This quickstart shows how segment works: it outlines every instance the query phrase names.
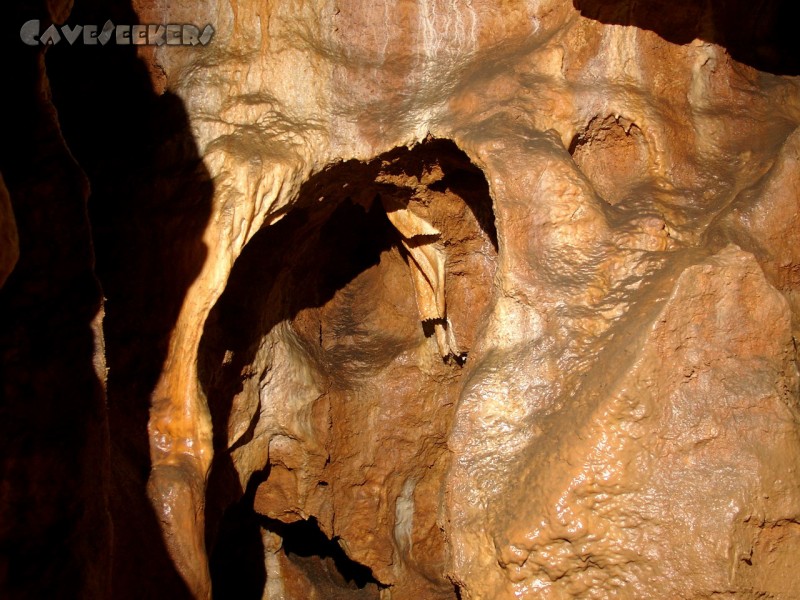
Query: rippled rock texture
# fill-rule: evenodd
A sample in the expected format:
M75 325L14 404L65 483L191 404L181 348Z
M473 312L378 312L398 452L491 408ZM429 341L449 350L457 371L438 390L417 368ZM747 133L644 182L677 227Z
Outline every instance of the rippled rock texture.
M132 5L76 2L71 18L213 24L217 34L206 48L163 47L78 55L52 48L46 67L65 140L91 184L88 213L105 309L103 358L107 361L109 484L104 488L114 529L110 585L115 597L225 597L281 599L797 598L800 588L800 383L797 360L800 314L800 56L783 2L535 0L382 0L378 2L212 0L164 3L138 0ZM111 153L84 142L87 127L132 120L138 135L113 142ZM12 268L14 235L0 185L1 276ZM9 175L4 172L22 248L20 262L1 293L6 295L24 260L25 231ZM100 85L90 72L115 73Z

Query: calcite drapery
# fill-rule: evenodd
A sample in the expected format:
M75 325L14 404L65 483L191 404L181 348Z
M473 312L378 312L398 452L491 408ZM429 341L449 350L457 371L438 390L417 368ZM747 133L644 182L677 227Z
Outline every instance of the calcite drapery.
M452 356L457 358L461 356L452 327L447 317L445 290L445 251L437 240L442 234L422 217L414 213L407 202L398 201L391 196L383 196L381 199L388 218L393 225L400 233L403 239L402 243L411 259L410 264L416 299L421 319L433 323L437 343L441 356L446 359ZM393 179L384 177L377 180L389 183Z

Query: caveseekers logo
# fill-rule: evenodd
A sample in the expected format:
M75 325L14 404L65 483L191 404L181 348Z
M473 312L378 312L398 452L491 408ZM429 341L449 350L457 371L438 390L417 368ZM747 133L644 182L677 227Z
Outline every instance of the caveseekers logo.
M100 28L96 25L51 25L42 32L40 20L30 20L23 25L20 31L21 41L30 46L44 45L49 46L56 45L64 40L71 46L77 42L86 45L105 45L113 41L116 45L185 46L206 46L214 36L215 30L211 25L206 25L202 30L196 26L188 24L178 24L156 25L149 24L127 25L115 25L110 19Z

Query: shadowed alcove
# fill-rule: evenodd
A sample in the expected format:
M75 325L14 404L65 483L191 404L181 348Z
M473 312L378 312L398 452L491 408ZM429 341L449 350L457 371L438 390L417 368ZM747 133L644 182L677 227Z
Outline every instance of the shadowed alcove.
M490 297L497 252L497 239L489 189L482 172L451 141L429 138L412 148L399 148L366 162L353 160L333 165L308 180L286 216L256 234L235 264L225 290L206 323L199 359L200 380L212 413L215 451L207 498L207 538L215 595L260 598L265 583L278 572L288 599L315 589L325 597L376 598L382 586L415 586L433 598L453 598L453 585L444 578L446 559L441 529L436 522L442 476L447 465L446 438L461 376Z

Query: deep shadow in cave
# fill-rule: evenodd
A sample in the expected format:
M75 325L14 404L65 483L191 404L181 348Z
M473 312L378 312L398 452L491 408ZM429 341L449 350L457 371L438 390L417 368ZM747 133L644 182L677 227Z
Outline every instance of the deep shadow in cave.
M315 518L288 524L267 518L262 521L264 528L277 533L283 540L283 549L289 558L302 566L307 562L312 562L311 571L318 565L313 563L319 561L322 565L323 578L328 587L336 587L354 590L361 590L370 586L377 589L378 585L370 569L350 559L335 540L329 540L320 529Z
M251 441L256 422L252 423L249 431L228 450L226 426L233 397L242 390L239 375L253 360L260 337L282 321L292 318L304 306L319 306L331 299L334 293L364 269L377 264L381 252L395 242L394 233L384 213L374 203L369 211L347 199L338 206L296 209L254 238L244 250L231 275L225 295L208 321L226 332L234 360L222 371L214 371L201 363L201 374L209 377L208 397L214 426L215 460L209 482L207 509L207 535L215 597L260 598L266 576L260 530L261 518L252 510L254 490L267 476L266 472L252 475L242 499L237 502L242 493L228 452ZM287 272L286 261L302 241L314 235L318 236L313 252L307 252ZM281 298L276 286L304 290L292 298ZM220 519L219 538L214 534ZM314 285L305 287L303 281L313 281ZM208 358L201 349L201 359Z
M19 25L34 17L48 25L48 8L71 5L70 24L139 23L130 0L83 0L72 3L16 2L4 4L4 40L14 46L7 80L14 82L7 120L20 128L21 136L8 136L0 165L10 189L21 232L23 258L2 294L19 308L3 302L3 314L14 315L15 340L3 348L38 348L17 355L33 362L26 366L17 358L13 377L0 376L9 389L27 379L14 403L15 419L0 419L26 433L21 447L27 481L16 482L18 513L7 519L19 522L20 542L14 541L13 582L29 597L104 598L187 598L191 595L167 552L162 532L145 491L151 463L147 430L151 392L161 373L169 339L184 297L207 257L202 237L211 212L212 183L199 155L182 102L175 94L157 92L136 46L92 46L61 44L46 49L44 91L35 88L41 49L24 46L19 39ZM105 399L94 371L91 323L104 296L104 337L108 375ZM106 531L109 512L114 532ZM2 454L15 457L17 449Z
M762 71L782 75L800 75L800 38L797 34L792 2L784 0L573 0L573 4L584 16L606 24L629 25L652 31L671 43L686 44L697 38L720 45L727 49L733 59Z
M108 598L111 525L106 506L109 482L107 413L102 385L93 366L94 346L92 322L100 310L102 296L94 273L91 233L86 213L86 181L62 139L57 118L47 96L41 49L21 45L18 27L28 19L47 19L45 2L10 0L0 6L4 79L0 176L5 182L19 235L19 259L7 280L0 287L0 598ZM5 235L0 246L0 262L6 263L7 239ZM7 213L3 210L1 227L5 233Z
M377 329L364 325L359 297L372 299L374 289L357 282L366 273L410 260L401 247L401 236L388 220L381 198L389 193L402 202L409 202L412 189L375 181L380 173L421 179L434 168L442 171L428 189L443 196L448 193L467 209L455 224L446 225L455 231L442 242L456 249L465 235L459 228L460 221L472 223L486 243L486 255L497 255L497 236L487 181L464 153L448 140L431 139L411 149L399 148L368 162L350 161L336 164L308 180L289 213L254 236L235 264L225 290L206 323L199 356L199 377L213 416L215 456L207 494L207 542L215 597L260 598L266 579L261 529L274 532L283 537L283 552L312 581L351 597L373 597L379 589L368 568L353 561L311 521L288 524L258 515L252 508L257 487L269 477L269 464L251 476L246 490L242 489L230 452L250 443L269 443L253 439L260 418L257 410L246 433L237 440L228 440L228 422L235 397L243 391L246 379L258 376L258 365L253 365L261 341L278 323L287 322L299 333L320 370L332 373L338 387L389 364L402 350L431 336L416 312L409 275L403 270L407 300L397 328ZM464 337L474 337L474 328L485 301L463 309L457 317ZM457 279L469 269L463 256L453 260L452 295L457 300L463 295ZM445 368L458 370L462 367L453 363ZM320 320L308 319L309 310ZM489 289L487 280L478 282Z

